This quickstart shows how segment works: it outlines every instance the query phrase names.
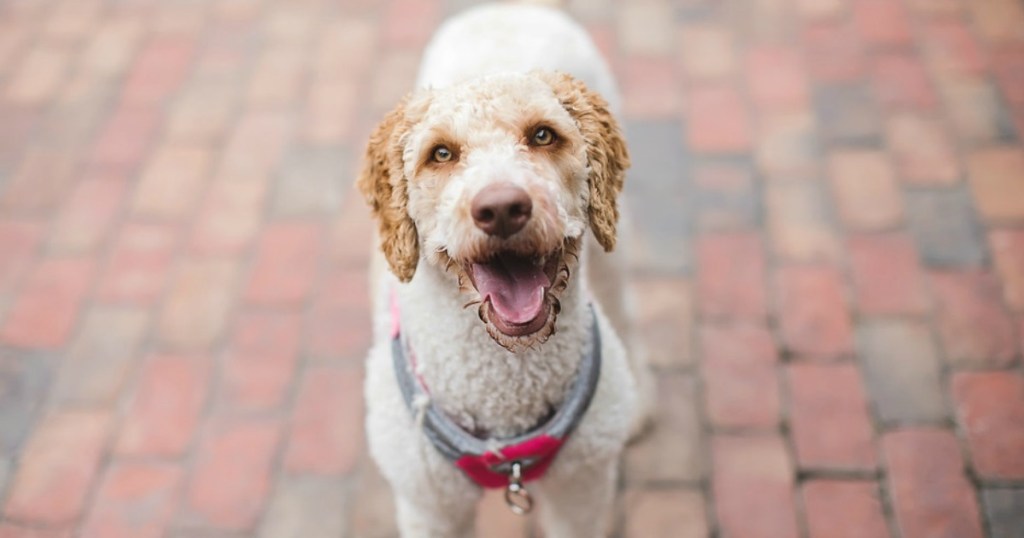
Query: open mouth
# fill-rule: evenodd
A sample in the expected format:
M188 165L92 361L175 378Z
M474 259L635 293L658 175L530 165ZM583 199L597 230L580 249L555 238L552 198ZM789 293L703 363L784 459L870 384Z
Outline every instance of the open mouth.
M467 264L466 270L480 296L481 305L480 312L481 318L493 325L499 332L508 337L520 337L532 335L547 326L554 307L548 293L552 288L556 279L561 257L561 249L544 256L523 255L509 251L499 252L488 259Z

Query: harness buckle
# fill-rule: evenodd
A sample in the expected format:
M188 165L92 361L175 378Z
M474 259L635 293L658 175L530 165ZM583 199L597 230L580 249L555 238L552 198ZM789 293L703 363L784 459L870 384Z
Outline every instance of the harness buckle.
M532 498L527 490L522 484L522 464L518 460L511 463L511 471L509 477L509 482L504 495L505 501L510 510L516 515L525 516L532 510L533 502Z

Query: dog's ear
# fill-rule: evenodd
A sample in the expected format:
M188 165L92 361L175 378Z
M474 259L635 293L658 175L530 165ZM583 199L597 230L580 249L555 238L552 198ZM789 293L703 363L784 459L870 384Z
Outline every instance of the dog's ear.
M542 75L564 107L575 120L587 144L587 155L589 170L589 218L591 228L597 240L606 251L612 251L616 242L616 225L619 217L618 196L624 185L625 172L630 163L627 146L619 125L611 113L607 102L598 94L590 90L580 81L565 73L550 73Z
M415 272L419 257L418 233L414 222L408 214L408 180L405 176L402 155L405 135L412 123L405 115L409 97L405 97L381 122L372 133L367 147L362 170L356 183L371 207L372 212L378 221L381 247L392 271L401 281L407 282L411 280Z

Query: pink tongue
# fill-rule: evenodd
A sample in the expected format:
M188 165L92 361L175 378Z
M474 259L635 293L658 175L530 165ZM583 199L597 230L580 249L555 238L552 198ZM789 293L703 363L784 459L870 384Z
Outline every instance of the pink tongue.
M528 259L512 255L502 254L497 259L485 264L473 264L472 271L477 288L484 300L490 297L491 303L496 312L506 323L523 324L533 320L539 315L543 307L545 288L550 286L550 281L542 268Z

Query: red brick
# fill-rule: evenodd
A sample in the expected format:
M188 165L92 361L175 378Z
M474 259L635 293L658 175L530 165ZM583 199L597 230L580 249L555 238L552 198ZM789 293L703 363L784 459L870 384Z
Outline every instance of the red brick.
M692 150L700 152L717 153L744 152L750 149L751 145L752 128L746 106L735 88L728 86L698 87L693 89L688 99L687 128L687 141Z
M679 46L679 54L685 75L691 80L705 80L723 78L733 73L736 69L735 48L732 34L726 26L718 24L706 23L698 24L684 24L680 32Z
M267 183L262 181L228 181L218 179L213 182L194 226L189 250L199 254L220 255L240 255L253 243L258 230L267 192Z
M954 374L951 385L959 422L965 431L974 468L983 479L1018 480L1024 477L1024 378L1018 372L967 372Z
M372 333L368 281L368 276L362 268L357 270L337 270L332 272L321 282L310 312L307 318L306 346L309 353L315 357L361 358L369 346ZM677 324L673 324L671 331L677 336L680 332ZM673 297L673 306L678 305L680 297ZM672 321L681 321L680 317L673 317Z
M231 342L222 363L222 386L220 396L225 404L232 410L249 411L269 410L280 408L285 401L292 386L299 358L301 322L300 314L293 312L246 312L239 317L233 330ZM342 331L344 327L338 326L336 330Z
M1013 322L1002 306L998 281L989 273L979 270L937 272L930 275L930 282L935 302L935 315L946 357L952 363L994 364L1006 364L1013 361L1016 351Z
M347 196L343 202L340 211L340 217L331 228L328 247L329 263L339 268L365 270L370 264L371 255L374 248L372 239L376 225L370 215L369 208L360 197L352 196Z
M882 506L878 485L874 482L823 479L806 482L801 488L809 538L884 538L890 536Z
M279 109L296 102L300 101L304 78L304 60L303 51L296 47L266 48L259 57L255 67L249 78L245 92L245 105L252 109Z
M187 261L181 265L165 299L158 324L157 340L160 344L179 349L202 349L211 346L222 332L231 303L234 289L237 285L238 269L237 264L228 260L212 260L208 261Z
M728 319L764 319L767 311L765 288L765 262L760 236L755 233L733 233L701 236L697 243L698 281L698 304L701 315L709 319L723 318Z
M781 438L774 435L752 436L717 436L712 443L713 476L712 485L715 501L715 509L723 536L741 536L749 538L781 538L798 536L793 493L794 471Z
M136 187L132 204L132 212L139 216L163 219L182 219L192 213L200 197L212 159L212 152L206 148L178 146L165 146L155 153L144 169Z
M994 264L1001 281L1004 300L1009 307L1019 312L1024 311L1024 230L1010 229L995 229L989 232L989 244L994 257Z
M971 2L965 4L965 8L969 9L973 26L981 37L990 43L1012 42L1020 43L1021 39L1020 29L1024 27L1024 7L1012 0L996 0L988 2Z
M919 314L924 313L928 307L927 295L923 286L924 278L913 243L907 236L898 233L853 235L847 242L847 249L856 305L859 313L874 315Z
M115 110L97 136L90 152L90 162L98 165L115 166L125 169L132 169L141 164L149 152L161 122L160 113L155 108L122 106Z
M307 98L303 120L303 139L311 143L325 145L352 142L359 113L360 86L353 81L344 81L318 81L312 84Z
M962 460L955 437L949 431L930 428L918 428L895 431L884 436L882 446L888 470L889 489L898 528L904 538L932 538L936 537L979 538L983 536L975 492L964 473Z
M294 305L302 302L310 294L322 250L324 231L320 225L312 222L296 221L269 224L259 239L254 264L245 289L244 299L251 304L274 305Z
M204 433L196 452L195 466L187 488L185 516L186 520L209 524L224 529L241 530L250 528L261 514L270 491L272 466L281 436L281 425L276 419L251 418L233 420L213 419Z
M1024 184L1021 180L1024 175L1024 151L1017 147L1005 146L978 150L971 153L968 158L968 174L978 210L985 219L991 221L1024 221Z
M797 109L808 106L809 101L807 81L798 52L793 48L774 46L759 46L748 50L746 69L750 93L753 103L760 109L782 110Z
M992 54L993 70L997 84L1008 102L1014 106L1024 106L1024 46L1017 45L1013 47L996 48Z
M25 155L15 173L4 185L0 185L0 210L6 210L12 213L49 215L58 209L77 179L76 172L77 159L74 153L58 149L42 148L31 148L26 151Z
M46 46L45 42L41 45L28 50L24 57L20 59L19 66L6 82L5 101L23 106L40 106L50 102L59 91L66 78L73 59L73 50L69 47Z
M707 536L709 531L704 500L700 492L681 489L650 489L626 491L625 499L626 524L624 537L629 538L673 538L683 536Z
M186 86L183 92L175 101L167 116L167 127L164 134L165 140L174 143L208 145L218 143L224 136L235 111L239 90L232 80L226 77L219 80L208 80L200 79Z
M46 259L41 261L32 272L8 312L0 333L0 340L10 345L37 348L54 348L63 345L70 335L78 316L82 301L91 282L94 264L90 259Z
M80 181L58 217L50 233L50 248L57 251L74 253L93 252L108 235L126 194L127 186L123 180L112 178L100 178Z
M922 27L921 46L932 69L943 73L961 75L983 75L986 71L989 63L982 48L973 36L970 29L961 18L937 18L926 21Z
M904 7L899 3L890 2L886 0L856 0L853 5L854 18L861 35L866 42L874 46L904 45L910 43L912 38L909 21Z
M852 352L852 329L841 278L836 270L825 267L801 266L790 266L779 269L776 276L777 309L781 336L785 346L794 354L815 358L832 358L848 355Z
M366 76L368 71L376 60L381 25L369 18L337 17L327 21L316 48L313 70L317 79L334 81L343 80L358 80ZM372 7L377 8L375 2Z
M877 101L886 108L895 109L909 108L930 110L935 108L938 103L938 97L919 58L908 52L892 52L877 55L874 60L873 77L874 90Z
M352 471L363 446L363 419L362 370L354 368L319 367L311 369L307 372L300 386L290 427L288 445L283 466L291 472L311 472L321 474L346 474Z
M164 103L175 93L187 76L193 60L195 45L190 38L159 37L152 40L140 51L125 78L122 97L124 102L136 105L158 105Z
M93 505L81 529L81 538L159 538L166 535L169 525L178 505L178 494L182 480L182 470L179 466L162 463L132 462L117 462L110 467L97 491Z
M674 14L670 5L666 3L628 3L616 10L615 20L620 50L629 55L664 55L673 53L675 46L675 33Z
M185 453L194 437L207 394L212 364L207 357L199 357L158 355L149 358L143 365L133 399L122 424L116 448L117 454L130 456L179 457Z
M72 530L48 529L43 529L31 527L25 527L7 523L0 523L0 538L71 538L73 534Z
M790 396L789 401L790 426L798 464L803 468L829 468L871 470L876 466L871 419L863 384L856 367L849 363L823 365L819 364L795 363L788 366Z
M802 38L802 47L809 74L813 79L823 82L855 82L863 78L867 70L865 56L859 39L855 30L848 24L831 21L824 21L806 24Z
M879 230L897 226L902 219L903 213L902 200L893 170L884 153L871 150L836 150L829 155L828 166L832 188L841 217L847 228L862 230Z
M382 31L385 46L401 48L419 49L426 44L441 15L440 3L436 0L397 0L388 4Z
M666 116L676 117L682 112L682 86L676 71L676 63L672 57L646 57L640 56L624 60L620 68L623 99L623 113L630 118L660 119Z
M0 249L4 254L0 259L0 296L12 291L31 265L40 244L43 232L43 228L39 223L28 220L0 218Z
M151 304L159 299L174 263L174 256L178 233L177 226L154 223L128 222L123 225L112 247L107 266L100 279L96 293L99 298L106 301L142 304Z
M719 428L743 428L766 429L774 428L779 423L780 409L779 383L776 372L778 358L774 340L766 328L754 325L704 325L700 331L700 344L702 356L702 370L705 386L706 411L711 424Z
M104 413L88 411L66 411L50 415L38 424L35 431L24 448L4 506L5 517L22 521L51 525L70 523L80 515L97 471L109 431L110 417Z
M803 262L838 262L841 252L841 246L832 224L832 211L826 201L821 184L815 181L797 180L767 181L765 197L767 216L767 226L776 257L785 260Z
M897 114L888 119L886 125L886 136L899 177L907 183L925 185L948 185L960 181L962 168L957 157L955 145L946 127L938 119L911 114Z

